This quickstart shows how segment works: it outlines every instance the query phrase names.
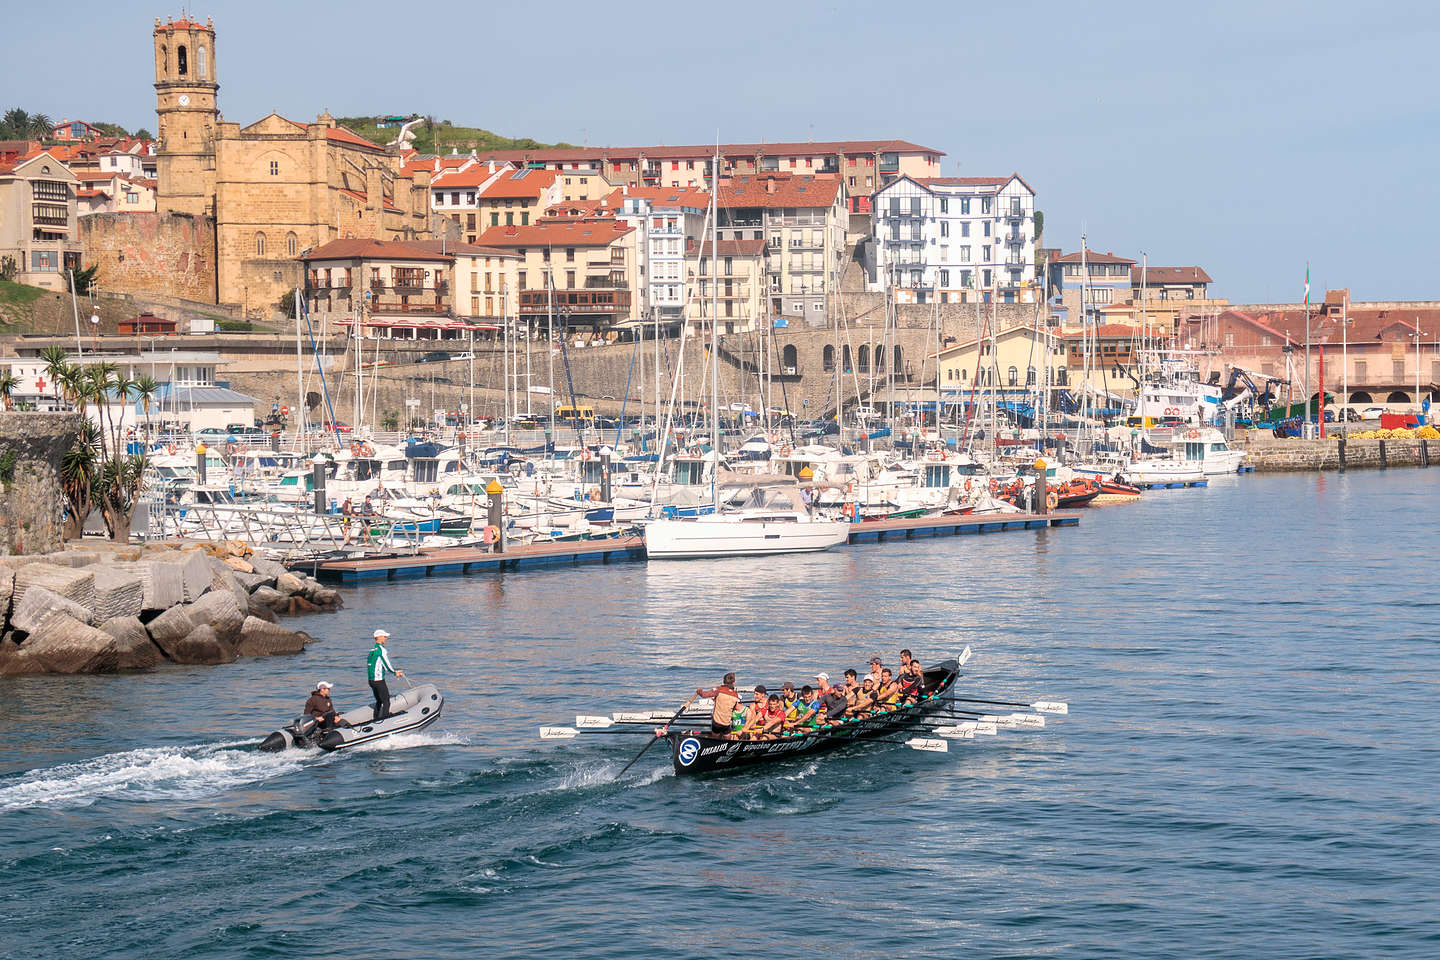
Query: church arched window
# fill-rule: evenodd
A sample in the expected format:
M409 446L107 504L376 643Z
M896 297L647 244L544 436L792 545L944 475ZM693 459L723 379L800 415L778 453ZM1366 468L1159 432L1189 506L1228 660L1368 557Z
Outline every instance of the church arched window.
M188 71L188 60L186 47L182 45L177 47L177 72L178 76L186 76Z
M287 257L296 257L298 250L298 238L295 233L291 232L287 235L286 242Z
M199 79L204 80L208 79L207 68L207 49L203 46L197 49L196 62L197 60L197 75Z
M265 255L266 249L266 238L264 232L257 232L255 236L255 253L257 257Z

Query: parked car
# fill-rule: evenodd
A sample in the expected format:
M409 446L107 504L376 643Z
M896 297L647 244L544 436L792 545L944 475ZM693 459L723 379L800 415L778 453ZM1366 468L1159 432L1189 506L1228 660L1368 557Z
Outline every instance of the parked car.
M1372 406L1363 409L1360 413L1361 420L1378 420L1384 414L1388 412L1387 408L1382 406Z
M447 351L432 351L424 354L418 359L417 363L444 362L450 360L452 355Z

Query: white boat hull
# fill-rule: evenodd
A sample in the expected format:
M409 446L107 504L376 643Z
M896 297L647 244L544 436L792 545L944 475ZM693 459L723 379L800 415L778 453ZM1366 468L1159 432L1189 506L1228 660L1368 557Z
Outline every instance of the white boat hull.
M656 520L644 525L644 536L647 554L651 558L688 558L742 556L756 556L824 551L848 540L850 525L847 521L771 521L752 519L732 519L722 516L691 519Z

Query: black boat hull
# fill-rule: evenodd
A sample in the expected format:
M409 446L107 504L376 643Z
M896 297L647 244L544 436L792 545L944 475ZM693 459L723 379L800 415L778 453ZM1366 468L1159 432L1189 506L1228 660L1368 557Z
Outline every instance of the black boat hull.
M825 752L859 741L881 739L902 733L946 705L946 696L958 678L958 663L952 659L925 669L930 694L917 704L888 713L851 721L826 729L782 737L774 740L744 741L713 736L708 730L673 730L668 733L674 769L679 776L715 775L766 762Z

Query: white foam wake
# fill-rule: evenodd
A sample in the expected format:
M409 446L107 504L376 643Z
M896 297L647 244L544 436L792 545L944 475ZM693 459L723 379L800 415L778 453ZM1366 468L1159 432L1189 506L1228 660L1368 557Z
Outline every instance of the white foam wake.
M235 749L249 741L142 749L103 755L85 760L30 771L0 783L0 812L40 806L83 807L105 798L143 802L159 800L192 799L218 794L245 784L271 779L299 769L303 761L315 755L304 750L265 754L252 749Z
M380 752L409 749L415 747L449 745L468 745L468 739L457 734L447 732L443 733L417 732L396 734L374 741L345 749L344 753Z

